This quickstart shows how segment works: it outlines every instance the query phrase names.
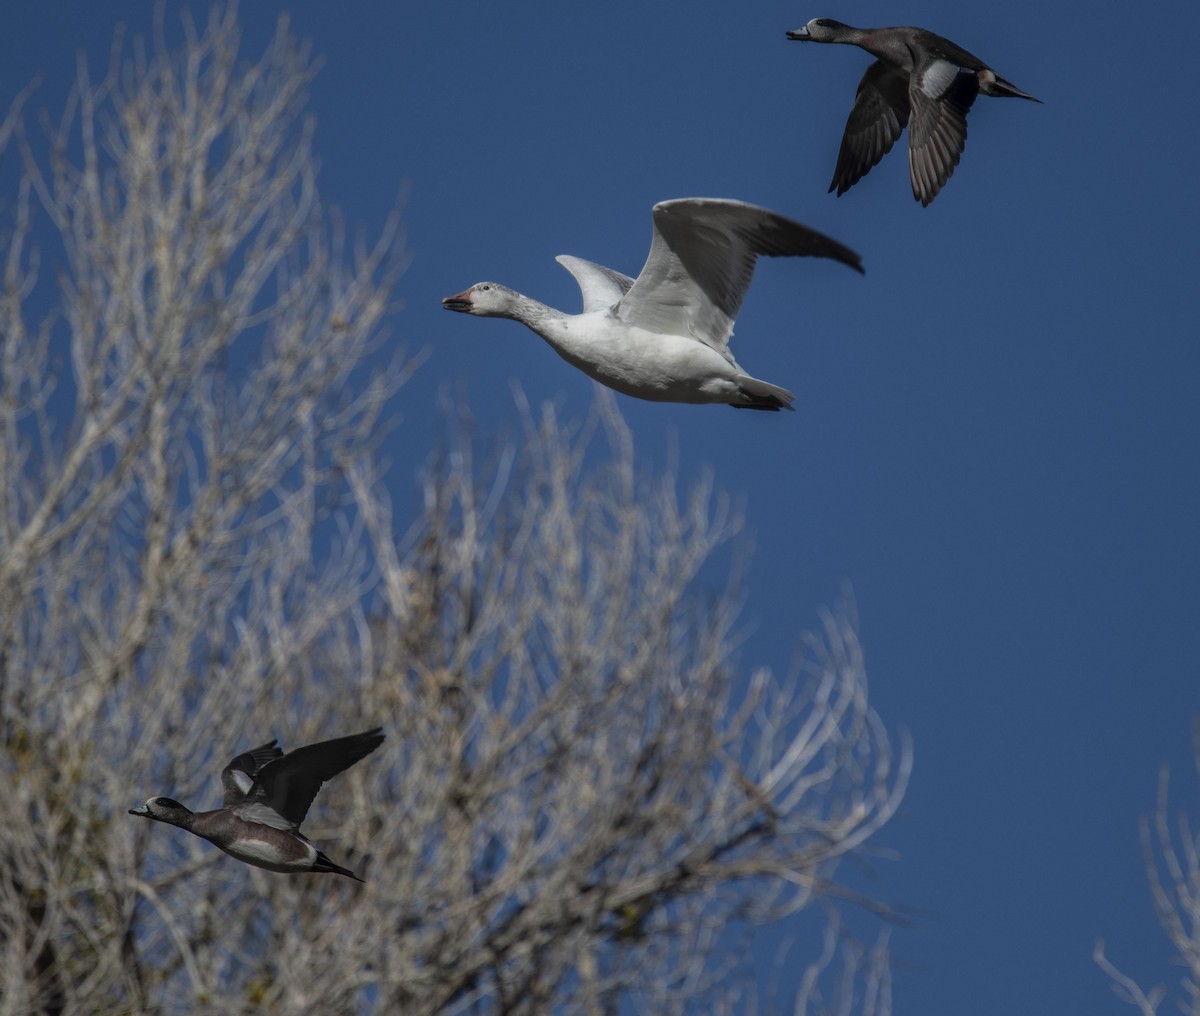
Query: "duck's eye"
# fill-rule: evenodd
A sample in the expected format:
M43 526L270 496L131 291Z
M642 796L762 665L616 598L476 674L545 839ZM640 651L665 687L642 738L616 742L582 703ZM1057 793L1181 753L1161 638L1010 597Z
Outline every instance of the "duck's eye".
M490 291L490 285L486 285L486 284L481 287L482 292L483 291Z
M182 806L173 799L162 797L154 799L154 804L160 807L172 809L178 809Z

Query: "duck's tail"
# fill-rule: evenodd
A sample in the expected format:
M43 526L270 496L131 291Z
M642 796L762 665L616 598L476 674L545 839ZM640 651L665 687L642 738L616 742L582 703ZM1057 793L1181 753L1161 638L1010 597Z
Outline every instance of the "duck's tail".
M365 882L365 880L359 877L351 871L338 865L330 860L323 852L318 851L311 870L314 872L322 873L326 872L338 874L352 878L360 882Z
M995 97L1017 97L1036 102L1041 103L1041 100L1029 93L1022 91L1006 79L989 70L985 70L979 74L980 90L983 94Z
M736 408L770 411L777 411L784 409L791 411L795 396L785 389L745 375L737 375L734 380L738 385L740 400L729 404Z

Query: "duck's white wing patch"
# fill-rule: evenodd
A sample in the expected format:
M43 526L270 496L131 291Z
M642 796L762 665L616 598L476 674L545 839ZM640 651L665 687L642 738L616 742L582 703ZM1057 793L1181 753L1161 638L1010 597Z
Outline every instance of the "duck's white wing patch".
M221 773L224 792L223 807L229 807L242 803L249 793L258 772L284 754L275 740L238 755Z
M954 85L955 81L960 73L974 73L965 70L957 64L944 59L934 59L922 68L917 75L917 85L922 93L932 99L939 99Z
M927 206L950 177L959 161L967 138L966 115L978 94L979 86L975 73L943 60L937 60L918 74L910 92L912 114L909 126L909 157L910 175L914 196ZM935 98L927 90L934 87L941 88ZM945 68L950 68L954 73L946 73Z
M260 802L242 804L234 808L234 814L245 821L259 824L286 831L294 831L299 825L290 821L271 807Z
M230 770L228 776L229 781L240 795L243 799L248 793L253 783L253 777L247 773L240 770Z
M618 303L634 284L633 279L617 271L581 258L568 255L558 255L555 260L572 273L580 288L583 300L583 312L588 312L607 309Z

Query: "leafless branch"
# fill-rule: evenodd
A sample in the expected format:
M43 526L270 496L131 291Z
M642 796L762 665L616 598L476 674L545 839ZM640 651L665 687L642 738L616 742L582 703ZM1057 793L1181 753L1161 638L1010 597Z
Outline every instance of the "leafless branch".
M1154 910L1175 954L1174 959L1185 971L1181 983L1181 994L1177 1002L1179 1011L1195 1016L1200 1016L1200 836L1194 832L1186 816L1180 815L1173 823L1169 807L1169 774L1165 765L1160 772L1157 805L1153 816L1141 823L1141 839ZM1098 941L1093 958L1112 980L1115 993L1147 1016L1153 1016L1168 992L1161 984L1146 992L1130 977L1119 970L1105 957L1103 941ZM1196 769L1200 773L1200 722L1199 718L1192 726Z
M0 329L0 1012L497 1012L734 1011L749 996L734 928L784 919L822 900L818 919L855 898L838 877L841 861L868 848L896 810L910 775L909 747L893 745L871 704L850 608L831 610L809 636L796 624L797 663L783 676L744 662L741 512L707 475L685 486L672 469L646 474L611 394L581 423L526 406L517 439L490 443L453 421L414 489L400 494L380 473L378 446L414 360L380 364L393 286L405 263L399 217L388 219L375 242L351 245L318 194L304 101L313 63L283 26L257 62L241 59L235 10L220 7L173 51L162 23L151 46L121 43L101 82L83 69L66 113L36 136L17 110L0 125L0 145L18 145L24 172L0 233L5 249ZM207 807L217 771L232 754L274 734L290 746L379 723L389 729L387 744L321 798L304 831L369 883L318 876L286 877L238 864L195 837L123 819L129 804L156 792ZM864 1012L886 1012L883 954L849 954ZM42 263L63 266L51 285Z

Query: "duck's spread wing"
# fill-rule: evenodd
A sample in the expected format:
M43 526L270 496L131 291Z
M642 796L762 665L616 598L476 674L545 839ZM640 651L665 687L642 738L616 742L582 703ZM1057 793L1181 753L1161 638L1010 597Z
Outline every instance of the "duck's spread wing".
M930 60L945 60L960 68L977 71L987 68L987 64L972 53L945 37L924 29L912 29L911 45L914 49L927 55Z
M691 336L727 356L728 339L753 275L757 256L821 256L835 258L861 271L861 258L843 245L799 223L764 208L732 200L687 198L661 202L653 208L654 233L648 259L634 284L615 309L620 320L656 333Z
M312 802L323 783L375 750L384 739L383 731L377 729L302 747L270 763L258 774L246 806L262 806L274 812L294 828L302 823Z
M908 122L910 113L907 76L882 60L877 60L868 67L858 86L855 102L849 115L841 143L834 175L829 188L840 196L864 176L891 150Z
M228 764L222 771L221 777L224 790L223 807L230 807L239 804L245 800L253 785L256 774L268 764L283 755L283 751L277 745L276 739L239 755Z
M290 832L297 832L299 824L291 821L266 804L259 802L246 802L232 808L233 813L244 821Z
M609 309L622 299L634 284L633 279L617 271L584 259L568 255L558 255L555 260L568 270L576 280L581 290L584 312Z
M979 82L975 72L943 59L936 59L917 69L909 91L912 113L909 129L909 168L914 197L927 207L952 174L960 159L967 137L966 116L978 94Z

